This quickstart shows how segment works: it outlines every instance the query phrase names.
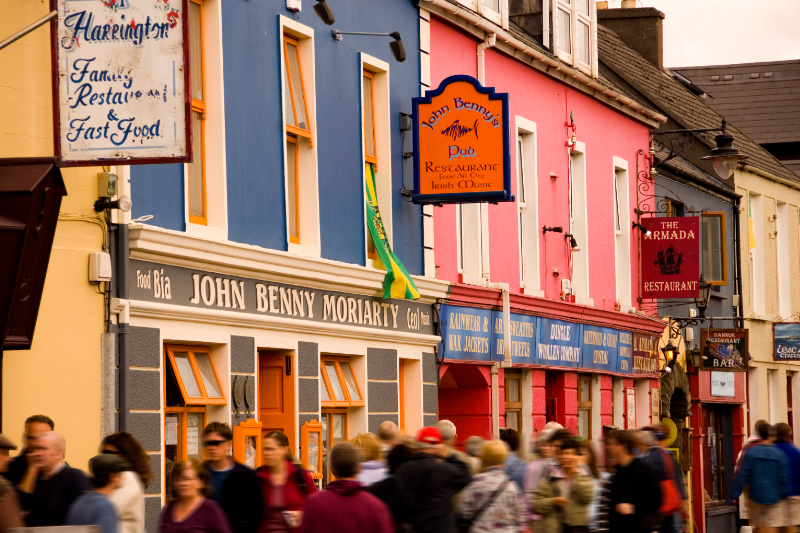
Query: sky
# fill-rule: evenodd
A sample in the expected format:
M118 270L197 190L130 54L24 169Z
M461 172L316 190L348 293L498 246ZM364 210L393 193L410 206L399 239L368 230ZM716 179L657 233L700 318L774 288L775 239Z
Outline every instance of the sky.
M676 67L744 63L800 59L800 0L637 0L637 6L654 7L665 13L664 28L664 66ZM609 7L620 7L620 0L612 0Z

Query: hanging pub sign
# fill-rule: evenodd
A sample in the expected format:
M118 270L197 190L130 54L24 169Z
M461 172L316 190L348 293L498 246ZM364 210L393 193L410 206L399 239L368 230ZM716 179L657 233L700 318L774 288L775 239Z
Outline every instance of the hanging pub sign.
M191 163L191 107L188 50L188 0L50 0L51 9L58 11L57 24L51 25L52 72L53 80L55 154L58 166L85 166L150 163Z
M415 178L412 201L421 204L500 202L512 201L510 171L508 93L495 93L494 88L483 87L477 79L465 75L455 75L444 80L436 90L426 92L426 96L413 99L413 119Z
M800 360L800 323L773 323L774 341L774 360L779 361L785 361Z
M647 217L642 219L642 224L650 233L641 237L642 298L651 299L674 298L696 298L699 291L699 226L698 217Z
M701 334L701 346L703 351L702 370L715 371L738 371L743 372L747 370L747 357L749 346L749 331L732 329L702 329Z

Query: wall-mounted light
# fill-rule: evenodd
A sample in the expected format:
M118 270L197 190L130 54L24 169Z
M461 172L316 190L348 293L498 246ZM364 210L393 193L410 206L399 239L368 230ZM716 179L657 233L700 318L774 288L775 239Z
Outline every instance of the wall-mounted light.
M637 228L646 236L652 235L651 234L651 232L641 224L636 222L632 222L632 229L637 229Z
M543 234L545 234L548 232L553 232L562 233L563 231L563 227L551 227L543 226Z
M94 205L94 211L99 212L109 209L117 209L123 212L129 212L132 205L131 199L128 196L124 195L112 202L110 197L102 197L97 200Z
M580 249L576 240L573 234L567 233L564 235L566 240L567 238L570 242L570 247L572 252L580 252Z
M678 353L678 348L671 344L671 340L667 345L660 349L663 353L666 363L666 364L663 370L668 373L671 373L673 368L677 362Z
M335 18L332 11L328 5L325 0L317 0L317 2L314 6L314 9L319 18L327 25L331 25L335 22Z
M341 32L334 28L332 31L332 35L336 41L342 41L342 35L360 35L383 36L390 36L395 40L390 42L390 49L396 61L401 62L405 61L406 57L404 46L399 32L383 33L361 32Z

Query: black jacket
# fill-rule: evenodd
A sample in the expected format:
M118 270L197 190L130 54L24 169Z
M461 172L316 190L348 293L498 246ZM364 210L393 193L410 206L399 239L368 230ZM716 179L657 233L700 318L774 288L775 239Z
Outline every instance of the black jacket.
M228 519L233 533L257 533L263 516L264 506L264 499L261 484L254 470L240 463L235 463L233 469L226 479L222 487L219 502Z
M430 454L421 452L409 461L402 465L397 473L397 486L403 503L402 518L398 523L407 522L413 525L415 533L456 533L458 529L453 504L453 497L472 481L467 465L452 455L444 461L440 461Z
M65 464L59 472L49 479L38 477L33 494L20 492L21 506L29 512L26 518L27 527L56 526L63 526L69 507L83 492L93 490L86 476L81 470L72 468Z
M26 457L27 453L27 448L22 450L22 452L9 463L7 471L3 475L12 485L16 486L21 482L27 471L28 465Z
M659 483L660 476L655 472L640 458L636 458L626 466L618 466L616 471L611 481L610 492L610 531L617 533L648 533L659 528L663 519L659 510L661 503L661 491ZM616 512L616 506L621 503L626 503L634 505L635 513L631 515L621 515Z

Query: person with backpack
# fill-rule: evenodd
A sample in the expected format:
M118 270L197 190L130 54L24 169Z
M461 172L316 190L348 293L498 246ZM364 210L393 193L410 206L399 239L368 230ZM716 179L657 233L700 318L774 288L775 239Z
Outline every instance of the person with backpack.
M532 505L534 512L542 517L537 531L545 533L589 533L589 508L594 496L594 482L583 466L582 456L578 444L574 438L562 440L556 455L558 467L554 468L540 480L539 486L534 493Z
M662 517L660 510L662 500L660 484L656 480L656 476L643 460L634 456L635 436L631 430L613 430L606 439L607 456L616 463L616 469L609 488L609 530L615 533L650 533L660 528L662 524Z
M516 532L525 524L525 509L521 489L508 474L505 465L509 453L507 444L500 440L492 440L485 443L481 454L482 470L463 491L458 511L459 528L462 533Z
M293 533L299 530L307 497L318 490L310 473L295 463L289 449L289 438L281 431L273 431L264 436L263 447L264 465L257 470L257 475L261 478L264 502L264 516L259 533Z
M678 465L670 453L663 449L660 444L666 436L659 428L648 427L636 433L637 445L640 452L640 457L655 475L655 480L660 484L662 500L659 510L663 517L663 522L660 529L660 533L679 533L687 496Z

